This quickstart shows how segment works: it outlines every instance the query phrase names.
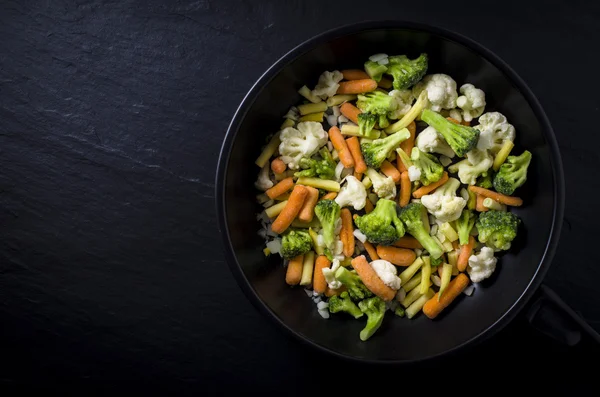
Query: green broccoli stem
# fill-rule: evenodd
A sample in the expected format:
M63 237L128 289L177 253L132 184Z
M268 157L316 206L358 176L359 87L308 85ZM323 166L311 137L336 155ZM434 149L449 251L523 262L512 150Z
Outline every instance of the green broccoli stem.
M359 302L359 309L368 316L367 323L363 330L360 333L360 339L364 341L368 340L378 330L382 323L386 310L385 304L379 297L373 297Z

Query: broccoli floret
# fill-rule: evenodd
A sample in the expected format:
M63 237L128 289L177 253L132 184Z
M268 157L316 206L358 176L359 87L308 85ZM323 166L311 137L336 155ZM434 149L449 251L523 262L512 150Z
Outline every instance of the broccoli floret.
M504 164L500 168L493 181L494 188L499 192L506 195L512 195L516 189L524 184L527 178L527 170L532 158L532 154L528 151L524 151L520 156L509 156Z
M360 310L368 316L367 323L364 329L360 333L360 338L363 342L367 340L378 330L382 323L385 314L386 308L385 302L378 297L371 297L373 298L366 299L358 303Z
M422 79L426 74L428 66L428 58L427 54L423 53L418 58L411 60L405 55L389 57L389 61L387 73L393 76L393 85L394 89L398 90L410 88L412 86Z
M359 308L351 299L347 291L343 291L339 296L333 296L329 299L328 304L329 304L328 308L330 313L346 312L352 316L357 319L363 316L363 314Z
M442 248L439 245L429 234L429 221L426 208L420 203L411 203L400 210L399 217L406 227L406 231L418 240L424 248L428 251L432 258L436 259L442 256L443 252Z
M339 267L335 273L335 279L341 282L346 288L349 295L351 299L357 300L361 300L373 296L373 294L364 284L360 278L357 274L348 270L344 267Z
M485 244L496 251L508 250L517 234L518 227L521 221L517 216L509 212L490 210L480 214L477 222L478 238L480 242Z
M365 215L357 217L355 222L360 231L365 234L369 242L382 245L391 245L405 234L405 229L397 214L397 205L394 201L386 199L379 199L373 211Z
M359 135L363 136L367 136L371 132L375 125L378 119L378 116L373 114L367 113L360 113L358 116Z
M301 230L291 230L283 236L282 241L281 253L284 258L289 259L294 258L299 255L302 255L310 250L312 246L312 240L308 232Z
M443 136L446 141L458 156L462 157L477 145L480 133L478 129L460 124L456 124L446 119L441 115L429 109L424 109L421 115L421 119L431 126Z
M322 179L332 179L334 175L336 164L327 148L323 146L319 151L320 158L302 158L299 163L299 166L304 170L295 173L295 177L313 177L317 176Z
M464 245L468 244L470 233L476 221L477 217L475 213L471 210L465 209L461 214L461 216L456 221L456 225L459 237L459 241L460 245Z
M361 144L361 148L366 164L370 167L378 169L392 151L399 146L399 144L410 137L409 131L405 128L384 138L374 140L371 142L366 142Z
M413 147L411 154L411 159L415 167L419 168L420 174L419 180L425 187L432 183L436 182L442 178L444 169L438 160L434 155L422 151L417 147Z
M476 183L476 186L482 187L483 188L488 189L492 188L493 184L494 176L492 171L490 170L489 170L481 174Z
M373 91L368 93L358 95L358 97L356 105L362 112L379 115L386 115L389 111L393 110L394 105L394 101L393 97L379 91Z
M378 82L381 80L383 73L387 72L387 67L386 65L382 65L377 62L372 61L368 60L364 65L365 72L374 80Z
M358 95L357 106L363 113L359 116L359 127L361 120L361 116L366 119L363 123L368 122L372 122L374 119L378 124L379 128L385 128L390 125L387 117L389 113L395 110L397 105L393 97L379 91L374 91L362 95ZM370 116L362 116L365 113L372 115Z
M333 246L335 239L335 230L337 221L340 217L341 207L333 200L320 200L315 207L314 211L321 224L323 231L323 239L324 244L327 248L331 248Z

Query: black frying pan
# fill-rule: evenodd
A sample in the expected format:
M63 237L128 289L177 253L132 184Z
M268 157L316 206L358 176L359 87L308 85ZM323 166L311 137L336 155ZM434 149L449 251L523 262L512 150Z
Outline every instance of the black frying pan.
M253 304L293 335L311 345L339 356L371 362L412 362L445 354L491 335L512 320L537 290L551 262L559 237L564 205L564 180L558 147L549 121L533 93L509 66L487 49L467 38L438 28L408 22L368 22L333 30L311 39L291 51L274 64L258 81L243 100L231 123L222 147L216 180L216 196L219 225L225 243L230 269ZM493 277L480 284L472 297L461 296L438 319L431 321L422 315L412 320L395 318L388 313L381 328L371 340L362 343L357 336L364 323L341 315L325 320L320 317L313 302L306 296L302 288L289 288L284 281L284 269L278 256L263 257L263 240L256 234L260 226L255 215L262 209L256 204L253 183L259 170L254 164L267 135L277 130L287 109L300 100L297 90L303 85L313 85L324 70L359 68L367 57L378 52L415 56L422 52L428 53L430 61L429 73L443 72L452 76L459 85L468 82L486 91L487 111L501 111L515 127L517 132L515 153L520 153L525 147L533 153L528 183L518 191L526 205L514 210L524 223L511 251L503 255Z

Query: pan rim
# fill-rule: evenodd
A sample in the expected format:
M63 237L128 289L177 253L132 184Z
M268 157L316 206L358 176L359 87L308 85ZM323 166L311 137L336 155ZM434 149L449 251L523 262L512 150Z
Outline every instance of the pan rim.
M508 325L525 306L541 284L552 262L561 231L565 200L563 167L557 141L550 122L539 101L525 82L509 65L493 52L477 42L456 32L426 24L409 21L393 20L372 20L337 27L312 37L299 44L281 57L258 78L243 99L235 113L227 130L219 155L215 183L215 193L218 228L222 237L226 259L230 270L237 282L253 305L285 330L294 338L319 350L345 360L355 362L377 364L399 364L418 363L450 355L488 339ZM523 291L506 312L490 325L469 339L442 352L413 359L371 359L344 354L317 343L300 334L286 324L261 300L245 275L234 253L227 223L225 199L225 180L231 150L240 126L249 108L265 85L290 62L317 46L337 38L369 30L383 30L385 29L405 29L427 32L456 42L474 51L499 69L521 92L531 107L542 128L544 136L549 145L550 151L555 200L549 237L539 264L531 279Z

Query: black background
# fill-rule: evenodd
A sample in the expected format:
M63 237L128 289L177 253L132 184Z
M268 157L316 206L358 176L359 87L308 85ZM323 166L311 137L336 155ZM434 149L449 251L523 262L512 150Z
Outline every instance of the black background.
M275 60L297 44L331 27L369 19L395 18L430 23L465 34L497 53L521 75L539 98L553 124L559 142L566 175L566 211L560 246L545 281L593 326L600 331L598 200L598 153L600 9L597 2L551 1L540 3L367 1L82 1L0 1L0 385L5 392L32 388L47 391L123 394L227 394L239 387L242 393L317 394L324 392L340 394L348 387L367 386L377 393L392 385L401 393L420 386L422 393L458 392L479 394L478 382L517 393L516 379L531 387L573 393L594 384L587 371L598 366L583 364L591 350L564 348L526 327L522 317L490 341L443 362L400 368L364 367L326 357L285 336L251 306L234 281L225 263L214 215L214 174L220 146L232 114L251 85Z

